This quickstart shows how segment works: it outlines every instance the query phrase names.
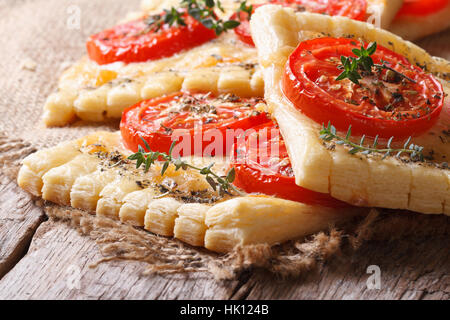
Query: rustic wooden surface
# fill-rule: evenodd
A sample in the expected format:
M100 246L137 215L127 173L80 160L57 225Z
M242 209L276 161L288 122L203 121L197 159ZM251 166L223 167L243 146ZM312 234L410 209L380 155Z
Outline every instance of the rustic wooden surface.
M31 197L17 187L16 183L0 173L0 299L248 299L450 299L450 240L446 237L435 237L428 239L412 239L388 242L372 242L364 246L355 254L335 259L314 272L297 279L282 280L263 272L244 273L237 281L217 282L207 273L163 276L143 276L144 265L138 262L110 262L101 264L95 268L89 267L101 257L94 242L63 223L48 221L40 207L36 205ZM73 40L51 60L38 56L45 49L25 42L21 44L14 42L15 34L8 34L14 52L24 52L41 63L37 73L26 73L26 88L34 85L28 100L20 100L15 96L5 99L7 94L22 87L9 82L0 98L0 108L4 119L11 116L10 104L23 104L36 106L29 119L39 118L42 103L48 93L52 91L56 77L41 79L41 72L64 60L69 51L72 59L80 56L84 49L83 41L91 31L109 23L84 20L81 32L70 34ZM434 54L450 59L448 47L450 31L418 42ZM55 13L39 11L39 1L11 0L7 3L16 4L17 20L27 10L37 14L40 23L55 17ZM368 290L366 282L370 275L366 271L370 265L379 265L381 272L381 289ZM3 67L2 75L11 75L20 61ZM123 15L117 1L111 1L111 12ZM29 29L33 37L47 36L38 27ZM15 127L2 122L1 130L14 133ZM8 17L8 6L0 2L0 12ZM36 85L47 81L53 82L43 88ZM99 5L94 2L82 1L94 7ZM58 47L63 41L51 39ZM137 6L138 0L132 0L133 4ZM58 14L65 14L63 7ZM128 1L123 6L132 6ZM91 10L83 8L87 12L96 12Z
M145 265L139 262L116 261L103 263L92 269L92 265L102 258L94 242L62 222L44 221L42 212L25 193L18 189L13 182L6 183L4 178L1 188L1 265L3 277L0 281L0 299L450 299L450 238L437 236L426 241L412 239L389 242L376 242L366 245L353 256L344 255L323 266L318 270L298 279L278 279L264 272L245 273L238 281L218 282L206 273L157 276L144 275ZM381 289L367 289L366 281L370 275L366 272L369 265L378 265L381 271Z
M35 206L29 195L21 191L17 184L4 175L0 175L0 278L4 276L18 261L25 253L34 233L40 224L44 219L44 214L41 209Z

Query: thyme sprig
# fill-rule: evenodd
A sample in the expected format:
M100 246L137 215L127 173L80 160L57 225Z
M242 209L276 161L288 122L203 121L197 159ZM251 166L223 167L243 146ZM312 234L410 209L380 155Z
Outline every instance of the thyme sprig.
M142 33L146 33L152 31L156 32L161 29L162 25L167 24L169 27L174 25L177 26L187 26L182 16L183 13L172 7L171 9L164 9L164 15L158 14L152 15L147 17L144 22L147 26Z
M386 61L382 60L382 64L375 64L371 56L376 52L377 48L377 43L375 42L368 44L367 48L364 48L364 43L361 42L361 46L360 49L354 48L352 51L358 58L341 56L341 65L338 66L339 69L343 70L341 74L335 80L342 80L347 78L359 86L359 80L363 78L360 73L361 72L368 74L372 74L372 69L373 67L380 71L386 69L394 75L407 80L413 83L417 82L404 74L388 66Z
M170 26L174 25L179 26L187 26L183 16L186 12L190 16L201 23L207 28L215 31L216 35L219 35L238 26L241 22L234 20L223 20L218 18L214 11L215 7L222 12L225 12L220 0L182 0L179 8L171 7L171 9L165 9L163 15L153 15L148 17L145 22L147 26L146 31L159 31L164 24ZM247 6L241 4L241 8L247 8Z
M250 20L251 17L253 12L253 8L254 8L252 4L248 5L247 4L247 0L246 0L242 2L236 12L237 12L237 16L240 20L241 19L240 15L240 11L241 12L247 13L246 20Z
M215 6L222 12L224 12L224 10L220 1L221 0L182 0L181 5L182 7L186 7L188 14L198 21L202 23L206 27L215 31L216 35L220 35L220 34L236 27L241 23L235 20L223 20L218 18L214 11Z
M351 124L349 127L346 136L342 137L338 135L335 127L329 122L327 126L323 125L322 129L320 132L320 138L325 141L330 142L334 140L337 145L345 145L351 148L349 151L350 154L360 153L365 155L374 154L372 153L384 154L383 160L392 155L399 157L403 154L408 154L413 161L424 161L423 151L423 147L411 143L412 137L409 137L402 147L404 148L393 148L391 147L394 137L391 137L388 141L385 148L379 148L378 142L379 138L378 134L374 139L374 143L369 146L364 145L366 137L365 135L362 136L359 143L355 143L350 140L351 134Z
M144 168L144 172L148 172L152 165L153 165L162 158L161 177L165 174L170 165L176 166L174 171L192 169L203 175L208 183L214 191L218 191L220 195L233 192L242 195L242 192L237 189L233 184L235 177L235 172L234 168L230 169L226 176L220 176L212 170L214 163L212 163L205 167L200 168L189 163L179 158L175 158L172 153L177 141L173 142L169 150L169 153L165 153L156 151L152 151L147 142L141 137L146 149L150 151L147 152L140 144L137 152L128 157L129 160L136 161L136 168L139 169L143 164Z
M386 65L387 62L383 60L381 65L377 64L374 64L374 66L380 70L383 69L385 69L391 72L395 76L399 76L399 77L407 80L413 83L417 83L415 80L396 70Z

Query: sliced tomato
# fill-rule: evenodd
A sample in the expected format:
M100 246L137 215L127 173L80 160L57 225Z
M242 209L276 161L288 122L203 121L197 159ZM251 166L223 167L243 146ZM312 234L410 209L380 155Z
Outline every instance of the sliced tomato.
M342 71L339 67L341 63L341 56L355 56L352 50L360 48L361 44L353 40L345 38L320 38L300 43L288 59L282 85L284 94L299 110L319 124L326 124L330 122L339 130L344 131L352 124L352 132L360 135L364 134L371 137L378 135L383 138L403 138L422 134L435 124L442 110L445 95L442 86L438 80L418 67L413 65L404 57L380 45L372 56L375 65L383 63L413 80L408 80L389 70L375 71L362 76L359 86L348 79L337 81L337 77Z
M292 8L298 12L305 11L325 14L333 16L344 16L353 19L363 21L366 17L367 4L366 0L349 0L345 1L339 0L270 0L268 4L275 4ZM233 20L237 20L241 22L239 26L234 29L236 34L241 41L249 45L254 46L254 44L251 35L248 13L240 11L239 16L235 13L232 17ZM257 4L253 6L253 12L259 7L265 4Z
M260 193L298 202L314 205L318 205L335 208L342 207L348 207L350 205L333 198L328 194L320 193L309 190L296 185L294 175L284 141L275 122L271 121L253 128L253 132L245 136L245 139L239 139L235 147L234 154L232 158L232 165L235 170L235 179L233 184L248 193Z
M450 0L404 0L403 5L397 14L396 18L399 18L407 16L425 16L436 13L444 9L450 5Z
M363 21L366 16L367 4L366 0L307 0L289 0L287 1L290 5L298 10L305 10L309 12L325 14L332 16L344 16L353 19ZM272 1L275 3L279 2L279 0Z
M250 28L250 23L248 15L249 14L245 12L241 12L233 14L230 19L238 21L240 21L240 24L234 30L235 33L238 38L243 42L251 46L255 46L255 45L252 38ZM253 12L258 7L262 5L253 5L254 9Z
M209 29L193 18L186 13L183 17L186 26L172 26L164 25L157 31L154 29L150 30L146 22L149 18L145 18L119 25L91 36L87 42L87 51L90 59L95 61L99 64L107 64L119 61L127 63L149 61L171 56L183 50L189 49L202 44L216 37L215 31Z
M178 92L169 96L143 101L127 109L123 113L120 127L122 136L125 146L133 152L137 152L139 144L144 148L143 138L153 151L168 152L172 143L179 134L180 140L186 137L190 139L191 150L182 150L180 156L187 156L193 154L202 156L209 144L216 143L215 139L205 138L210 135L220 135L222 140L221 149L224 154L218 154L218 149L207 155L219 156L229 153L239 133L232 130L245 130L268 121L267 113L255 111L254 106L262 99L255 98L245 99L229 94L216 97L206 94L193 94Z

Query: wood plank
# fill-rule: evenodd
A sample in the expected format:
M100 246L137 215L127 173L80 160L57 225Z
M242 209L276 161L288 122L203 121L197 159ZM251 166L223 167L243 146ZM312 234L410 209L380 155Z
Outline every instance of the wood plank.
M25 253L35 231L39 225L45 218L44 211L34 204L32 197L27 193L18 187L15 180L17 170L20 159L34 151L34 148L20 140L8 138L0 133L0 279L4 276Z
M317 270L298 279L278 279L274 276L265 272L254 272L245 274L239 281L225 282L215 281L209 274L199 273L158 276L143 275L146 265L140 262L126 261L116 261L104 263L95 268L89 267L102 258L94 241L80 234L74 229L64 223L47 221L39 227L34 237L28 253L0 282L0 299L191 299L387 299L450 299L450 256L448 251L450 240L446 235L425 240L421 238L386 242L372 242L362 247L355 255L343 254ZM381 290L367 288L366 282L369 276L366 268L371 265L378 265L381 270ZM79 272L79 288L76 284L76 272Z
M441 57L450 60L450 29L441 32L416 41L416 43L432 55Z
M36 206L29 195L20 189L17 184L4 174L0 174L0 278L4 276L25 253L35 231L41 222L44 220L45 216L42 209Z
M15 181L15 175L20 159L34 151L34 148L29 144L17 139L11 139L7 137L0 130L0 279L16 264L25 253L35 231L39 225L45 218L43 211L38 207L34 205L33 201L30 195L19 188Z
M100 258L96 244L65 224L52 222L41 223L45 218L41 209L33 204L33 200L5 175L0 175L0 278L6 274L0 281L0 298L105 299L224 299L228 298L279 299L327 298L332 299L362 298L373 299L450 299L449 237L437 237L425 240L421 239L390 242L375 242L363 247L355 256L344 256L329 263L315 272L298 279L280 280L269 274L262 272L248 273L238 281L224 283L214 281L209 274L198 274L159 276L146 276L142 274L145 265L138 262L109 262L92 269L88 267ZM83 15L83 29L70 31L70 41L60 35L45 33L51 41L37 43L28 40L35 36L18 37L16 33L6 33L9 46L24 55L15 57L12 62L3 64L4 83L0 101L4 118L9 120L0 123L0 129L21 134L39 143L52 137L62 140L73 134L71 130L63 129L42 130L37 124L24 128L21 122L15 121L17 112L12 106L30 106L28 119L38 119L41 115L41 106L46 96L54 87L56 78L47 79L49 74L54 74L63 61L79 58L84 49L84 39L92 32L112 23L130 8L137 8L138 0L132 2L109 1L109 13L105 20L89 19ZM10 13L13 6L15 14L8 26L15 30L18 24L26 25L28 17L38 14L36 21L53 22L54 30L64 29L66 10L72 1L53 0L57 15L52 11L38 10L44 1L22 1L17 5L16 1L10 0L8 6L0 4L0 11ZM433 54L449 58L449 31L418 42ZM366 271L369 265L379 265L381 269L381 290L367 290L366 281L369 276ZM39 68L34 72L24 71L17 67L24 56L39 62ZM103 2L83 1L78 4L86 12L94 12ZM42 55L43 50L36 50L36 46L43 46L48 49L49 43L65 50L56 50L56 56ZM80 271L80 288L72 288L74 277L78 267ZM33 32L40 35L42 30L36 27ZM26 252L31 241L31 249Z
M128 261L112 261L103 263L94 268L89 267L102 258L94 241L87 237L80 235L76 230L61 222L46 221L39 227L32 241L29 252L20 261L0 282L0 299L214 299L226 299L233 293L239 281L225 282L217 282L207 273L165 275L143 275L145 264L140 262Z
M433 299L446 300L450 299L450 239L446 236L427 239L407 239L389 242L372 242L362 248L354 256L346 256L335 259L315 272L299 279L275 280L268 281L270 275L263 273L253 274L247 282L234 294L233 299L371 299ZM368 279L373 273L368 273L367 268L372 265L377 265L380 269L380 289L368 289L367 284Z

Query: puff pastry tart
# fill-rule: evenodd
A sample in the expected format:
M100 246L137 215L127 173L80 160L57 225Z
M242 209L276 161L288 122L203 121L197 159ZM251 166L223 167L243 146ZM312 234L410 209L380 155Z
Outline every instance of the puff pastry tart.
M257 9L251 20L252 35L258 49L265 82L265 96L269 109L278 123L286 143L297 185L319 192L328 193L335 198L355 205L402 209L431 214L450 214L450 173L447 162L450 156L450 108L448 96L450 69L450 62L428 55L425 51L389 32L376 28L369 24L340 17L332 17L310 13L296 13L291 9L271 5Z
M274 244L307 235L349 218L362 211L327 195L296 186L287 152L275 122L264 112L265 106L260 98L240 98L234 95L194 94L180 92L169 96L143 101L125 110L122 119L120 132L100 132L33 153L24 160L18 176L18 184L32 194L51 202L84 210L103 216L114 218L160 235L173 236L193 246L203 246L216 252L227 252L239 244L269 243ZM233 135L223 141L203 143L208 135L213 137L228 136L229 131L249 133ZM277 152L262 156L262 152L270 148ZM174 136L181 141L173 144ZM200 144L195 138L200 135Z
M143 3L144 11L140 16L91 36L87 42L87 56L65 71L59 80L57 92L49 96L44 106L44 121L47 126L63 126L77 119L100 122L113 118L119 118L124 109L144 99L149 99L181 90L193 92L233 93L243 97L263 96L263 83L261 73L257 64L257 55L255 49L242 40L242 32L248 31L248 22L245 18L246 11L241 10L238 17L236 10L241 8L242 3L231 0L222 1L220 6L217 0L211 8L203 1L185 1L182 8L179 1L170 0L162 1L151 0ZM369 0L329 1L321 1L322 5L318 6L316 1L296 0L285 0L285 4L301 10L309 9L330 14L338 14L360 19L375 17L374 23L380 22L382 26L387 27L399 6L400 1ZM258 4L265 1L247 1L248 8L244 3L243 8L249 10L251 3ZM235 32L222 32L228 29L234 29L240 20L241 28ZM199 16L197 2L201 5L203 17ZM204 16L205 12L211 16Z
M397 14L390 28L391 31L408 40L414 40L446 29L450 27L450 1L446 0L405 0L403 6Z
M142 100L176 92L180 90L220 93L233 93L242 96L262 96L263 92L262 78L256 64L256 51L236 39L232 32L224 32L218 35L212 30L190 16L181 9L178 2L174 8L185 13L181 16L184 26L174 21L165 21L167 14L164 10L169 3L163 2L150 11L145 12L139 17L93 35L87 41L87 56L65 71L59 80L57 92L49 96L44 107L44 121L47 126L63 126L77 119L92 121L103 121L113 118L120 118L124 109ZM227 10L222 11L214 9L217 19L228 17L231 13Z

